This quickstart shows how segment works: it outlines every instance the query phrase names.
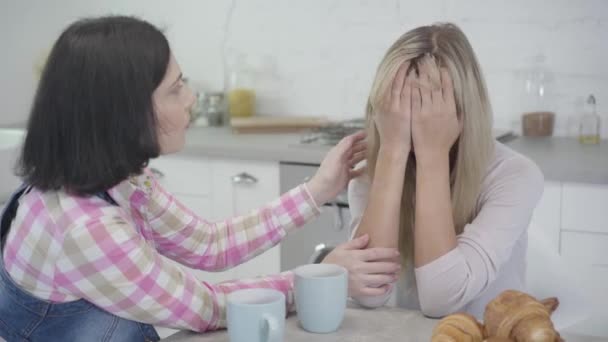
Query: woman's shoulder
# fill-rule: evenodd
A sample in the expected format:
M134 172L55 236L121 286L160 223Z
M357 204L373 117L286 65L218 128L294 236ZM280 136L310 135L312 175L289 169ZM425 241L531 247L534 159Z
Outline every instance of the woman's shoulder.
M514 190L519 189L527 191L531 193L541 193L544 186L544 175L536 163L527 157L496 141L494 152L494 156L490 163L482 186L486 191L490 189Z
M53 225L56 229L52 230L58 233L67 231L76 226L86 225L93 221L104 220L104 217L115 217L120 213L121 209L99 196L81 196L68 193L63 190L56 190L42 191L36 188L31 188L19 199L19 211L22 211L25 215L30 216L30 220L24 220L24 222L46 222L46 225Z
M129 207L141 207L148 202L153 193L160 187L156 179L148 169L144 169L140 174L129 177L108 190L109 195L121 206L126 208Z
M367 171L358 177L354 178L349 182L348 187L348 197L349 207L351 208L351 212L356 213L363 210L367 203L368 196L370 189L371 181ZM356 165L355 168L366 167L366 163L367 162L363 161Z
M534 161L510 148L502 143L496 142L495 147L494 158L490 169L494 169L496 172L503 173L510 173L527 174L539 178L543 177L541 170Z

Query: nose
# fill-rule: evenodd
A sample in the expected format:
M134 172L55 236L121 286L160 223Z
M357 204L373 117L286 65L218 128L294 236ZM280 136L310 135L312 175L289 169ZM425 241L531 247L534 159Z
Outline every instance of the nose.
M193 107L196 101L196 96L190 85L187 85L187 94L186 109L190 111Z

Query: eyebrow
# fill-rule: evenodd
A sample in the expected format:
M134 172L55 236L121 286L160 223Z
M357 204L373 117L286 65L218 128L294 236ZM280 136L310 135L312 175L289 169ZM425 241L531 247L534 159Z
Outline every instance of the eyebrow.
M183 73L180 73L178 77L171 85L172 88L176 83L178 83L183 77Z

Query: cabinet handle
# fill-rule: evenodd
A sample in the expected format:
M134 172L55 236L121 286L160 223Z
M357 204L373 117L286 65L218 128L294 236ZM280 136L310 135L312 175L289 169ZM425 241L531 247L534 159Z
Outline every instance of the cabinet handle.
M165 174L158 169L153 167L151 168L150 169L151 173L158 179L164 178L165 176Z
M238 174L231 177L233 184L245 184L250 185L255 184L259 181L258 180L257 178L245 172L243 172Z

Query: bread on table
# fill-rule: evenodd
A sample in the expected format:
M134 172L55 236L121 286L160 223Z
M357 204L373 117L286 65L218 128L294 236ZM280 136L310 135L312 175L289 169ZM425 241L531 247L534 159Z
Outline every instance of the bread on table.
M482 342L513 342L515 341L509 338L495 337L490 337L486 339Z
M561 340L551 321L550 315L557 308L558 302L556 298L550 298L542 301L542 302L527 294L519 291L511 290L506 290L489 303L486 307L484 315L485 335L489 336L505 338L510 338L517 342L556 342Z
M433 342L483 342L483 326L477 321L475 317L465 313L458 313L444 317L437 325L434 329L431 340Z
M560 302L555 298L548 298L540 301L525 293L513 290L506 290L491 301L486 307L484 314L484 324L479 323L473 316L465 313L458 313L447 316L441 319L433 331L431 342L563 342L553 325L550 316L557 308Z

